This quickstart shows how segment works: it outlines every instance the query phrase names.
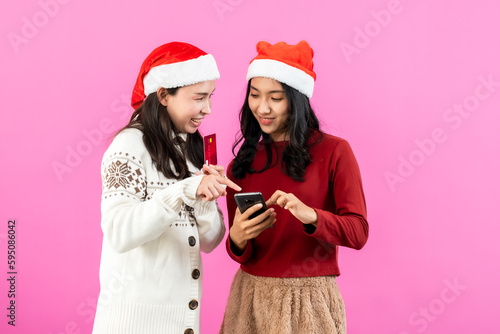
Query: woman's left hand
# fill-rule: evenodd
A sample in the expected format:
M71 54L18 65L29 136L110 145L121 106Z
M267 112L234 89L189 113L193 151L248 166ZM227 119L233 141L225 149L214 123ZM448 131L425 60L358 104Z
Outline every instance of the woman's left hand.
M274 194L271 197L266 203L268 206L276 204L292 213L294 216L304 224L311 224L317 227L317 221L318 219L316 211L312 208L306 205L297 198L294 194L290 193L286 193L280 190L276 190Z
M202 195L204 201L209 201L217 198L220 196L227 196L226 187L228 186L236 191L241 191L241 187L240 187L229 179L226 176L224 172L225 170L223 166L215 165L210 165L204 164L202 168L201 172L196 172L195 175L204 175L203 179L197 191L197 195ZM213 183L209 176L211 176L218 183Z

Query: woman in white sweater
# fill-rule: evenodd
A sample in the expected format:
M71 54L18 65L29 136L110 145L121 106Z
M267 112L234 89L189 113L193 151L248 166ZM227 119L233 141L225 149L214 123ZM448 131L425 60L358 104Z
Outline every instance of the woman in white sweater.
M174 42L159 46L147 57L142 66L132 95L132 105L135 110L129 123L116 136L103 157L101 169L102 178L101 223L104 236L100 272L101 288L93 330L93 334L128 333L173 333L200 334L199 315L203 272L200 251L210 253L221 241L225 232L223 217L215 199L226 194L225 185L239 191L239 187L224 177L224 167L203 165L203 140L198 130L203 118L211 113L211 98L219 72L212 56L189 44Z

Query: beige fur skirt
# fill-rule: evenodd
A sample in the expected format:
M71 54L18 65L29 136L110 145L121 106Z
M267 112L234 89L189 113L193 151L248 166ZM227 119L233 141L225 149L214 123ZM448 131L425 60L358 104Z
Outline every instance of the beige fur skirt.
M309 277L301 278L278 278L253 276L238 269L231 286L223 320L219 334L267 334L271 333L288 334L326 334L346 334L345 312L344 303L334 276Z

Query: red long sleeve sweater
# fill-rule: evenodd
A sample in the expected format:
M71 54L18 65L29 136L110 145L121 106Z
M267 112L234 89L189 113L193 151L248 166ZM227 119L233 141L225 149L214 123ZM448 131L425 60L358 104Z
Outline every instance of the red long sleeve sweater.
M278 163L261 173L247 174L244 179L236 180L231 173L233 161L227 168L229 178L242 187L242 192L261 192L267 201L276 190L292 193L305 204L315 209L318 215L317 226L303 224L286 210L278 206L274 206L277 214L274 228L268 228L257 237L249 241L243 253L239 255L234 253L229 236L226 241L226 248L231 258L241 264L241 269L251 275L270 277L308 277L340 274L338 263L338 246L344 246L360 250L366 243L368 236L368 224L366 218L366 208L359 167L349 144L344 139L326 134L322 134L323 138L310 148L311 164L306 168L305 182L297 182L283 173ZM252 167L256 170L262 169L267 160L265 148L261 141L258 145ZM234 200L234 191L228 187L227 202L229 222L231 228L237 206ZM288 142L276 142L279 158ZM309 141L314 142L319 138L320 133L314 133ZM273 149L273 162L277 158Z

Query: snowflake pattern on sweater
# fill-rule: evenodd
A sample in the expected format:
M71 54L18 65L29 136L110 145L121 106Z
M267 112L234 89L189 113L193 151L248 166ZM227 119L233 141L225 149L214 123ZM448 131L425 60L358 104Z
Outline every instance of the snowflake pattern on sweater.
M171 184L175 184L175 181L168 182L152 181L148 182L146 178L146 174L143 168L142 162L135 157L127 153L119 152L115 152L106 163L103 161L103 168L104 170L102 184L103 194L103 199L107 199L116 196L134 197L142 201L146 200L150 200L152 196L157 190L162 189ZM169 224L169 227L178 227L195 226L196 222L196 218L194 214L194 208L184 203L182 203L178 216L178 220L174 223Z
M122 192L116 192L121 189L129 192L127 194L134 194L139 199L144 200L147 195L147 182L141 161L135 158L135 156L128 158L129 154L127 153L117 152L111 157L112 161L108 163L105 167L102 186L103 188L103 198L108 198L109 196L126 195Z

